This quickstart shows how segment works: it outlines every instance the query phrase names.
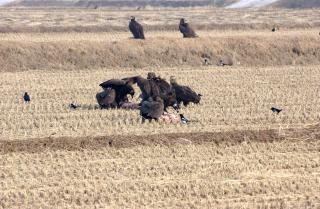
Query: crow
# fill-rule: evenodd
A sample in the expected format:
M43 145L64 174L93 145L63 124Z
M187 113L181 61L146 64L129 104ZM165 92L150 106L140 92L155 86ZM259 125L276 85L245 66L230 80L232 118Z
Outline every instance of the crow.
M210 64L208 58L204 58L204 63L202 64L206 66Z
M164 112L164 106L163 101L160 96L156 96L154 97L149 97L148 100L142 102L140 109L140 114L142 117L144 123L145 119L148 119L150 121L153 119L157 121L159 121L158 120Z
M180 85L176 82L176 80L172 75L170 78L170 83L174 89L175 90L176 98L176 99L178 106L179 106L182 102L184 106L188 106L190 102L197 104L200 102L202 94L198 94L189 87Z
M190 122L189 119L186 118L183 114L179 114L180 118L182 123L186 124Z
M76 109L80 107L80 105L76 105L72 103L68 106L72 109Z
M183 34L183 38L194 38L199 36L194 32L194 30L188 25L190 24L186 23L184 18L180 19L179 29L182 34Z
M129 24L129 30L130 30L134 37L134 39L145 39L144 33L142 25L138 23L132 15L131 20Z
M28 103L32 100L31 99L27 92L26 91L23 97L24 101L27 103Z
M271 110L274 114L275 113L279 114L282 110L283 109L277 109L279 108L272 107Z

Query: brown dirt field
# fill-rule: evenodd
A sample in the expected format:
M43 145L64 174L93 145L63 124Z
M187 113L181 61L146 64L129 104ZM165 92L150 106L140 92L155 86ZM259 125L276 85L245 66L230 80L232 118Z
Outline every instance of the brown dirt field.
M318 208L320 204L319 194L320 170L320 154L319 126L313 126L304 129L288 130L286 137L279 136L277 131L248 131L216 133L170 134L152 135L143 137L131 136L116 136L92 138L83 138L39 139L11 142L0 142L0 186L0 208L41 208L45 207L66 208L97 208L101 207L116 208L122 207L129 208L135 207L144 208L247 208ZM113 144L108 145L111 139Z
M180 10L125 11L65 9L0 9L0 124L0 208L202 208L320 208L320 100L319 95L320 63L319 20L320 10L206 10L202 9ZM114 110L99 110L94 96L100 90L99 83L112 78L121 78L136 75L145 76L150 70L167 79L173 74L182 85L188 85L204 96L200 104L182 108L181 112L193 121L188 124L141 123L139 112L120 109ZM131 40L127 28L128 17L133 14L146 26L147 39L143 41ZM177 22L181 16L191 20L201 38L184 40L176 30ZM227 67L215 66L219 59L224 57L232 58L235 66ZM21 98L26 90L31 96L31 103L25 104ZM282 112L277 115L269 111L272 106L283 108ZM274 34L269 31L274 24L280 26L280 30ZM72 102L82 106L76 110L71 110L68 106ZM203 58L209 58L210 66L203 66ZM139 90L132 101L138 102Z

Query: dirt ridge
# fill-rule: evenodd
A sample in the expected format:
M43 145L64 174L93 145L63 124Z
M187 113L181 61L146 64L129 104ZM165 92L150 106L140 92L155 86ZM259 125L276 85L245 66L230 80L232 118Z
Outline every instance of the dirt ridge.
M299 37L291 36L277 36L277 38L270 36L264 37L206 37L188 40L173 38L150 38L144 41L128 40L123 40L108 42L96 42L92 41L72 42L68 41L52 42L42 42L38 43L30 42L1 41L0 46L0 63L2 72L21 71L37 69L70 70L117 67L122 68L140 68L154 66L161 67L192 66L194 67L203 65L203 61L206 57L212 65L216 65L222 57L231 57L235 66L269 66L292 65L313 65L320 64L320 43L318 37L314 36Z

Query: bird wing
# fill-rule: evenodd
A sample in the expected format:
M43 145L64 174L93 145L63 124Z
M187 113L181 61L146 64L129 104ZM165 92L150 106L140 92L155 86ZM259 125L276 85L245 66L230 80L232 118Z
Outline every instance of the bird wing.
M141 24L137 23L136 26L136 28L140 38L144 38L144 33L143 28Z
M191 102L197 99L198 98L198 94L189 87L188 86L184 86L176 85L175 87L175 91L177 99L183 101L191 101Z
M115 89L122 86L126 84L127 83L123 80L115 79L111 79L109 80L104 82L98 85L101 86L103 88L111 88Z
M186 34L187 29L185 24L180 24L179 27L180 32L184 34L185 32Z

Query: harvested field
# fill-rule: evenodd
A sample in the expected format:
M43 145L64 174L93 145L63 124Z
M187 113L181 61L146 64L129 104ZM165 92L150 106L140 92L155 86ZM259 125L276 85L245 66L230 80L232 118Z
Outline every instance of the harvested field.
M319 153L320 149L319 132L319 127L313 127L298 131L286 139L280 139L274 134L266 132L248 133L225 133L221 135L211 133L203 134L146 136L142 141L136 137L109 137L99 139L105 141L114 140L114 146L105 145L101 144L93 149L88 146L84 146L71 139L66 138L40 147L34 146L35 150L23 149L18 151L14 149L19 143L14 146L12 152L8 152L8 144L0 143L0 152L6 151L0 157L0 208L18 208L22 207L43 208L49 207L62 208L98 208L102 207L119 208L130 208L134 207L145 208L256 208L318 208L320 202L319 198L320 186ZM300 131L310 139L294 139L295 135L301 138ZM74 149L70 149L64 142L71 140ZM41 140L32 140L30 144L41 143ZM61 149L55 149L58 144L62 143ZM239 141L240 136L248 137ZM91 141L87 137L82 142Z
M147 31L157 30L164 31L177 30L179 19L183 17L190 21L195 28L201 30L228 30L232 29L237 30L270 29L276 24L280 29L309 28L320 27L320 13L318 9L300 10L281 10L277 9L255 10L235 10L213 9L201 9L149 10L137 11L133 10L117 11L105 9L98 10L88 9L30 9L4 8L0 10L0 32L4 33L11 32L99 32L128 31L128 22L131 15L136 16L137 20L144 24Z
M320 52L318 10L185 10L121 11L78 9L23 9L9 8L0 12L0 92L2 96L0 102L0 208L243 208L320 208L320 105ZM101 90L98 84L109 79L140 75L145 76L150 70L168 80L171 75L175 76L178 82L191 87L203 96L200 104L182 108L181 112L193 121L188 124L141 123L140 111L118 109L110 110L99 110L94 94ZM146 41L130 40L131 34L127 32L128 17L134 14L146 27ZM176 28L181 15L191 20L201 38L183 40ZM233 59L233 66L223 67L216 64L223 58ZM26 104L21 100L25 90L31 95L31 102ZM271 106L283 109L278 115L270 111ZM274 24L281 27L275 34L269 30ZM70 102L81 106L76 111L69 108ZM139 90L135 86L136 94L132 101L138 102ZM209 60L209 65L204 65L204 58Z
M1 118L0 139L17 139L34 138L50 136L54 137L69 136L93 136L122 134L147 135L154 133L194 132L254 129L278 128L282 129L310 124L318 123L320 118L320 101L318 96L320 73L318 66L302 67L286 67L277 68L272 67L262 68L203 67L199 68L154 68L142 70L133 69L121 70L104 69L85 71L31 71L11 73L2 73L2 79L0 83L3 87L0 91L5 97L0 102ZM168 80L170 75L174 75L180 83L188 85L204 95L203 100L199 106L195 105L181 110L190 118L198 121L188 126L180 125L168 125L155 123L149 124L142 124L138 111L118 110L100 110L97 106L95 95L100 90L99 83L112 78L121 78L132 75L140 75L145 76L150 69ZM28 104L23 104L22 96L25 90L31 95L32 102ZM273 114L270 109L273 105L285 109L280 115ZM71 111L68 106L71 102L82 105L79 111ZM134 100L137 100L140 93L137 88L137 93Z

